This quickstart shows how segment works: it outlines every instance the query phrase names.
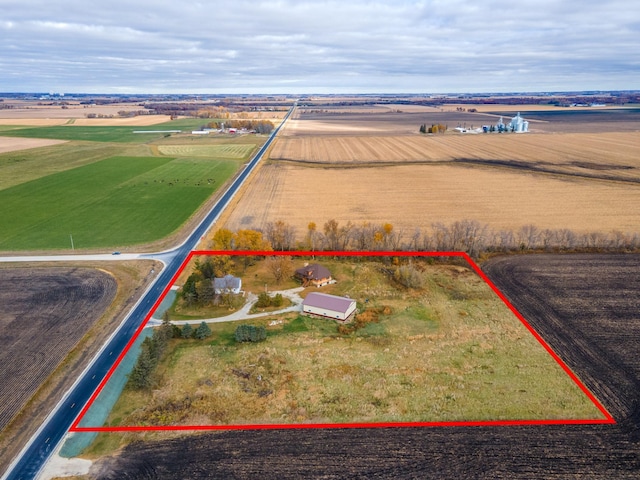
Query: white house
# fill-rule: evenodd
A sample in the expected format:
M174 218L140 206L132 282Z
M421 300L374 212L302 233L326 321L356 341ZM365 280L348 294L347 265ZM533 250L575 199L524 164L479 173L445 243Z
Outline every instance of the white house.
M307 295L302 304L303 312L344 321L348 319L356 310L356 301L352 299L318 292L312 292Z
M221 278L213 278L213 285L215 294L231 293L238 294L241 292L241 279L232 275L228 274Z

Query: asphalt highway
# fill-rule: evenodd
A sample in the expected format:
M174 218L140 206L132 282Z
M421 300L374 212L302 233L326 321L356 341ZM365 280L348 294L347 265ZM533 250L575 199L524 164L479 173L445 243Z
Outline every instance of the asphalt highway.
M0 258L1 261L68 260L96 259L109 260L123 260L129 258L146 258L162 260L165 264L163 270L137 303L117 330L106 343L74 385L51 413L2 478L2 480L34 479L65 435L84 406L144 320L183 262L220 215L262 157L294 109L295 105L289 111L278 128L273 131L269 138L208 213L206 217L181 245L172 250L153 254L125 255L78 256L16 257Z

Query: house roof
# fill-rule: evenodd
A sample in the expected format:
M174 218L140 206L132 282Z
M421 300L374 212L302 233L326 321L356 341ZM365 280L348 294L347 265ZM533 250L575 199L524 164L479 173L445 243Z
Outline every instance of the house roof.
M296 270L296 274L305 278L313 280L319 280L331 277L330 271L325 267L321 265L317 264L311 264Z
M237 289L241 288L241 279L230 274L228 274L221 278L214 278L213 283L214 289Z
M310 292L303 301L303 306L309 306L319 308L345 313L355 301L355 300L348 298L327 294L316 292Z

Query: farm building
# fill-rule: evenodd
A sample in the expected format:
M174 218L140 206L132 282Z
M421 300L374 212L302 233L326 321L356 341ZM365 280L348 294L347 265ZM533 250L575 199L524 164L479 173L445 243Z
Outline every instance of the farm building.
M521 117L519 111L516 116L512 118L512 119L509 125L512 132L521 133L528 132L528 126L529 122L525 120Z
M240 293L242 284L241 279L232 275L228 274L221 278L213 278L213 285L215 294L231 293L238 294Z
M301 280L304 287L314 285L317 287L321 287L330 283L335 283L332 278L330 271L325 267L317 264L307 265L295 271L295 277Z
M302 304L302 308L304 313L316 315L344 321L348 319L356 310L356 301L349 298L332 295L316 292L312 292L307 295Z

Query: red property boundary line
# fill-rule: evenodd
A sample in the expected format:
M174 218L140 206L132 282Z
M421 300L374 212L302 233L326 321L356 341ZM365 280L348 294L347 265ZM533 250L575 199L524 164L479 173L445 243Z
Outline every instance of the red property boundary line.
M74 432L119 432L142 431L182 431L213 430L250 430L324 428L387 428L410 427L475 427L508 426L559 425L616 424L616 422L605 408L516 309L470 257L466 252L447 252L347 251L225 251L193 250L187 257L154 305L146 317L78 416L69 431ZM323 256L346 257L459 257L465 260L471 267L496 294L603 415L606 419L574 419L474 421L423 422L348 423L326 424L267 424L221 425L171 426L126 426L104 427L79 427L80 423L92 405L171 288L194 256L214 256L214 255L237 256Z

